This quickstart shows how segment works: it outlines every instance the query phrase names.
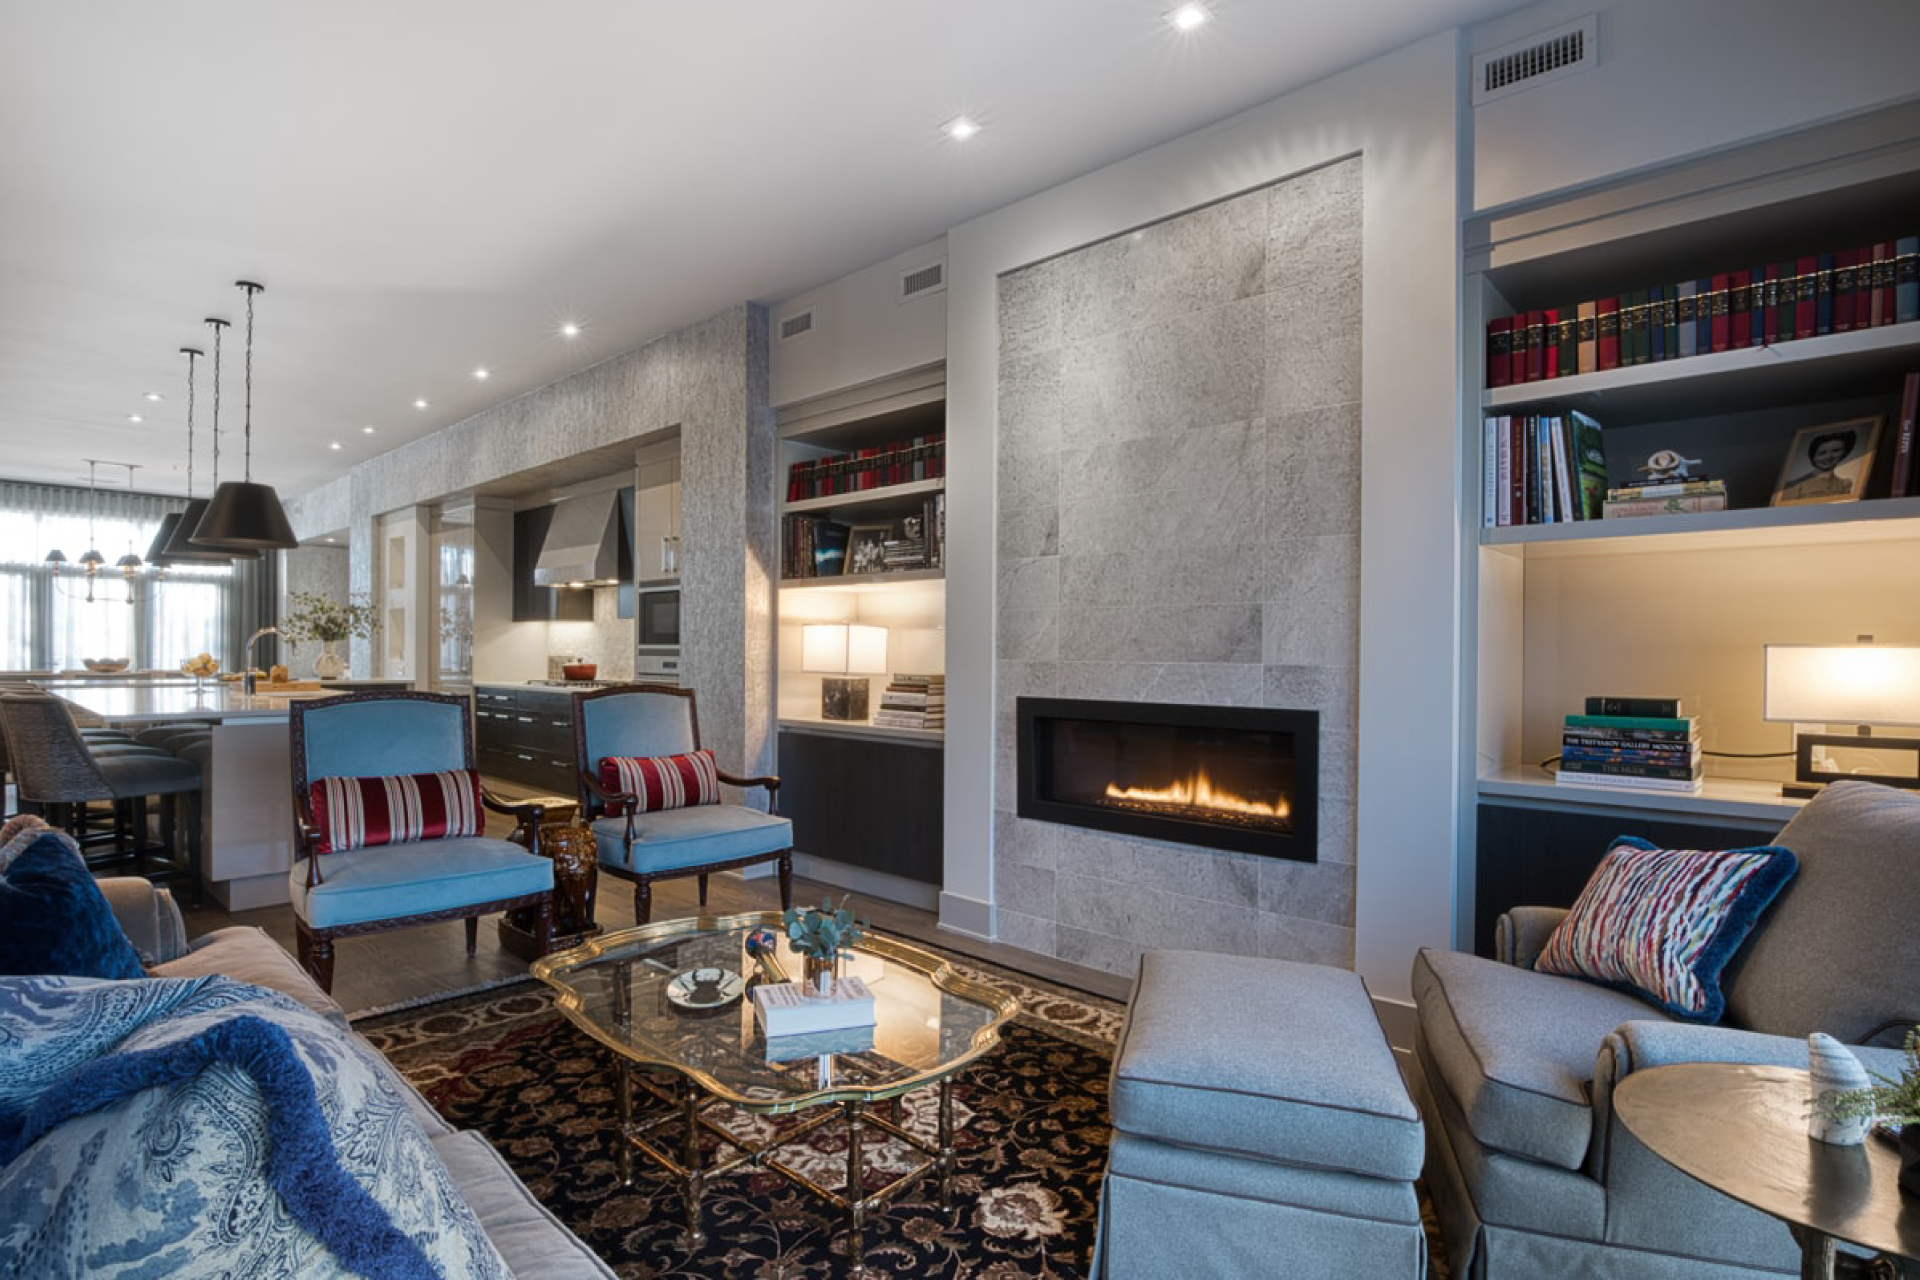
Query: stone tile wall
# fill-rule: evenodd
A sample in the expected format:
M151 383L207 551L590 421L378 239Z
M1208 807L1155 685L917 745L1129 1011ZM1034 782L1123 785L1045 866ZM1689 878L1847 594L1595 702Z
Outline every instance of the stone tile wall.
M1352 965L1354 913L1354 791L1359 571L1361 160L1355 157L1008 274L1000 283L995 904L1001 941L1111 972L1130 973L1143 948L1178 946ZM1151 841L1020 819L1016 814L1014 705L1021 695L1319 709L1322 718L1319 861L1312 865Z

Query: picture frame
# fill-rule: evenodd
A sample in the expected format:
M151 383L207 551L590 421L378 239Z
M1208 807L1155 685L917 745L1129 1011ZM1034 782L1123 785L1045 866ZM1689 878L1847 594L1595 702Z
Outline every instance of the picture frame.
M1863 497L1885 421L1880 415L1804 427L1794 432L1769 504L1776 507L1857 501Z
M843 573L847 575L878 574L886 570L885 544L893 535L893 526L889 523L852 525L849 531Z

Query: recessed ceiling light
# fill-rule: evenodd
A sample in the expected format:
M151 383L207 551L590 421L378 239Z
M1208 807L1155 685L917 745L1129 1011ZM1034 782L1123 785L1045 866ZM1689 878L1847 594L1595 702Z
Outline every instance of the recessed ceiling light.
M575 322L569 321L562 324L559 331L563 337L571 339L577 337L581 332L581 326Z
M323 540L328 543L336 543L336 538L332 536L328 536Z
M1213 16L1209 7L1195 0L1175 8L1164 15L1167 22L1178 31L1185 32L1191 31L1207 23Z
M342 449L343 447L342 443L338 441L332 441L328 446L330 450L337 451Z
M362 426L361 430L363 434L371 435L376 433L376 427L370 424Z
M474 368L472 375L476 380L487 380L491 375L489 369L484 366Z
M160 402L164 398L160 393L149 391L144 394L144 399L150 402Z
M142 423L144 419L142 415L136 413L127 415L129 421L133 423Z
M953 118L941 126L942 132L955 141L964 141L978 134L983 126L964 115Z
M429 401L423 398L416 398L413 402L413 407L417 410L426 410L429 406Z

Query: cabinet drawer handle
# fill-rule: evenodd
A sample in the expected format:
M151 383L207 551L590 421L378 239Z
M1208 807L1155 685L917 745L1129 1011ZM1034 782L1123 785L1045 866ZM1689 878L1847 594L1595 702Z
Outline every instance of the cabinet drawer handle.
M517 719L522 723L533 723L533 716L518 716Z

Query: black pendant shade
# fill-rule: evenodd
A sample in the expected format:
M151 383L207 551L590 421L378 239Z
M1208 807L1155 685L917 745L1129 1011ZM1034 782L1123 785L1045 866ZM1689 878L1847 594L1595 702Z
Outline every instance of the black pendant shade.
M191 545L230 554L294 548L299 545L274 488L263 483L222 481L205 505L205 512L189 534ZM183 514L182 527L188 522Z
M258 550L231 550L199 545L191 540L209 506L209 499L190 499L186 508L177 517L166 517L175 520L172 533L163 554L169 560L179 562L210 563L223 563L234 560L258 559Z
M167 546L181 520L181 513L168 513L163 519L146 555L147 562L158 567L163 567L172 561L167 552Z

